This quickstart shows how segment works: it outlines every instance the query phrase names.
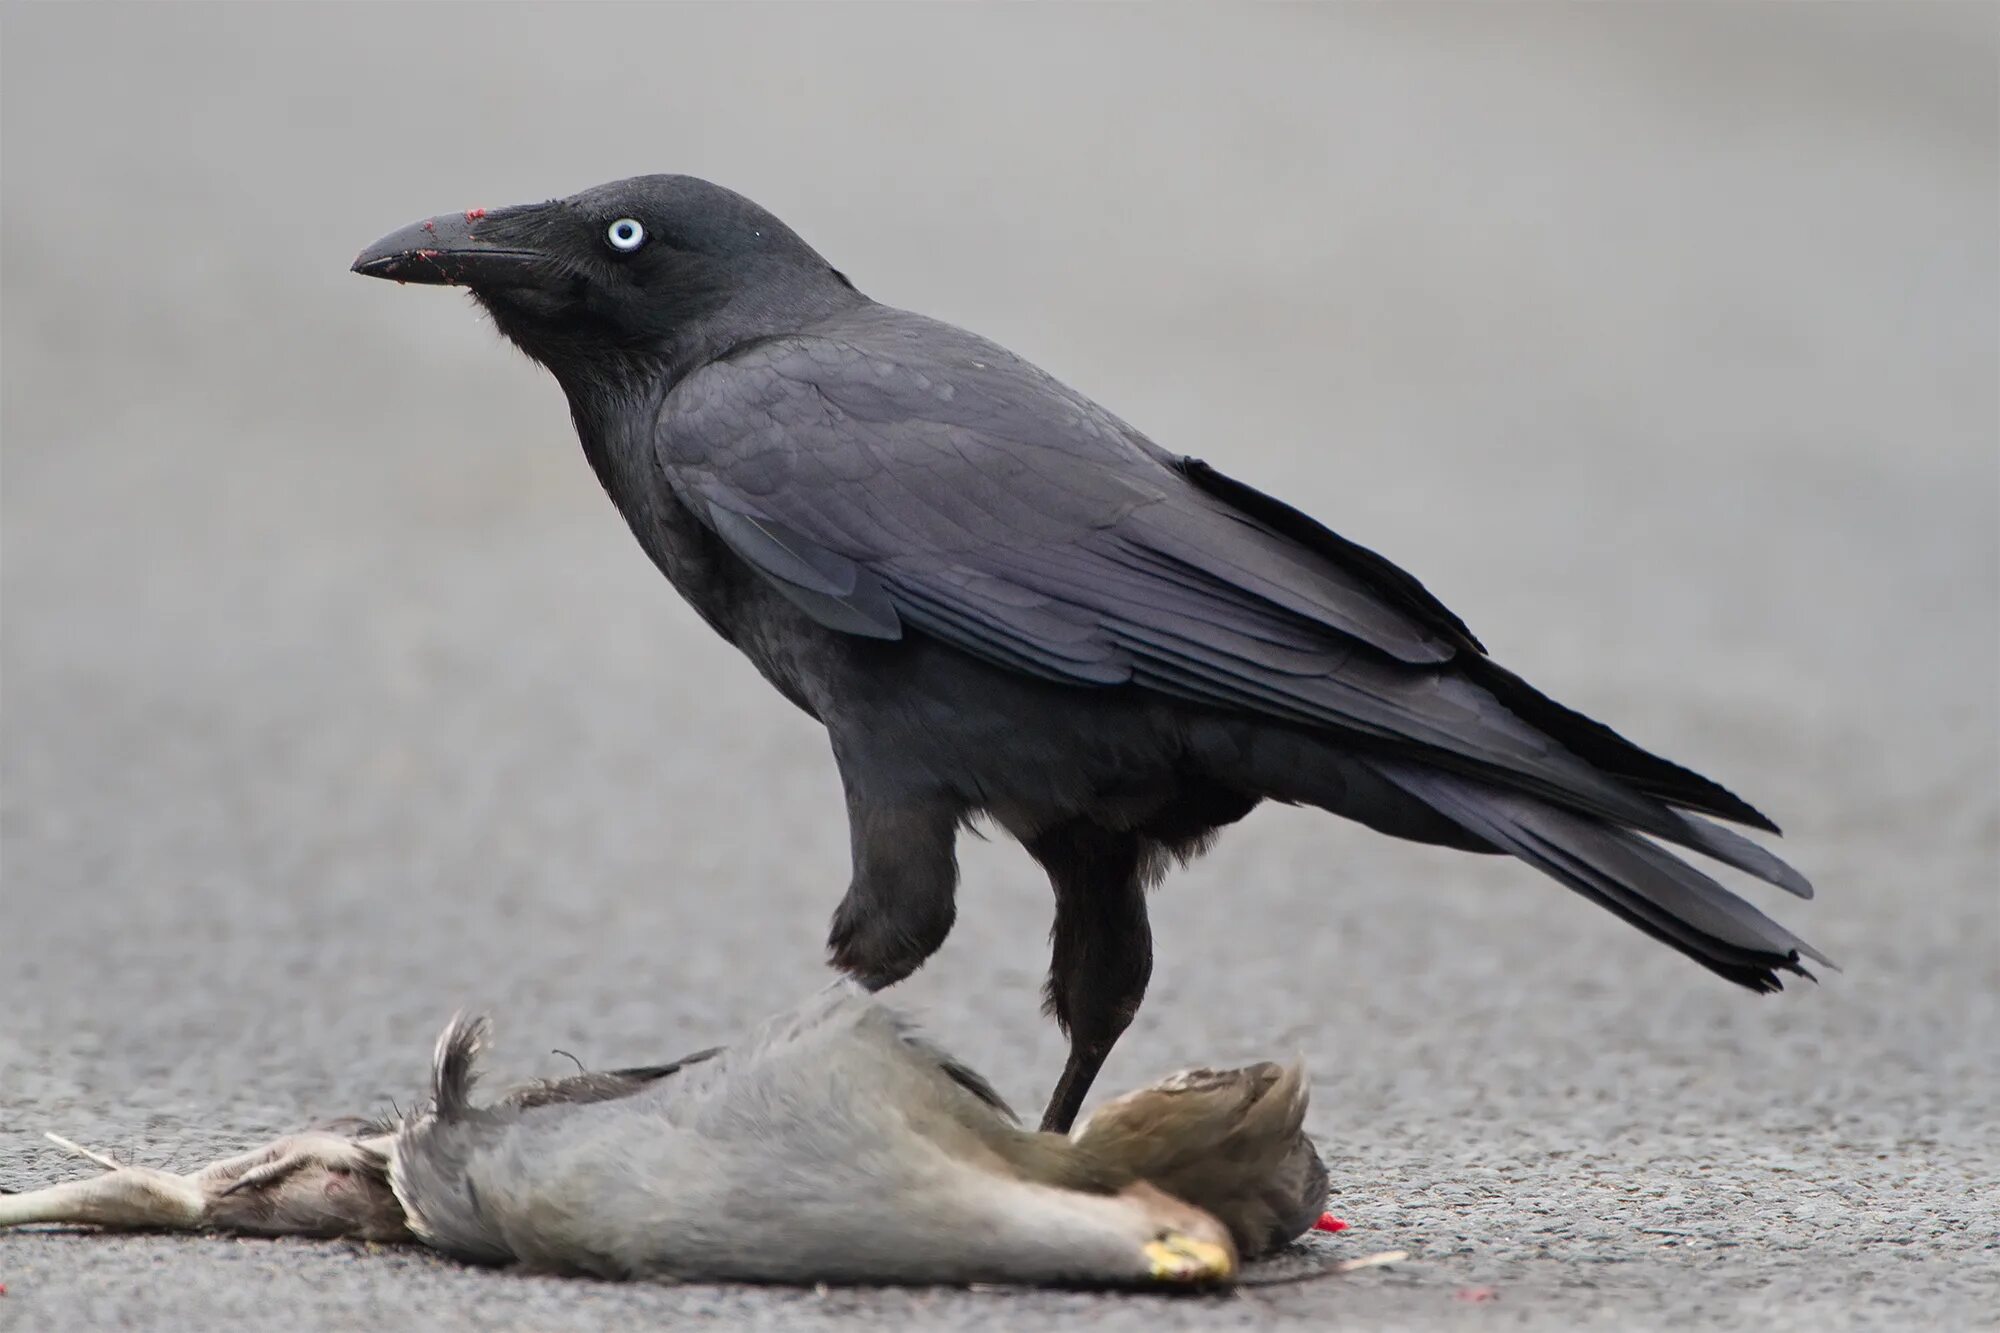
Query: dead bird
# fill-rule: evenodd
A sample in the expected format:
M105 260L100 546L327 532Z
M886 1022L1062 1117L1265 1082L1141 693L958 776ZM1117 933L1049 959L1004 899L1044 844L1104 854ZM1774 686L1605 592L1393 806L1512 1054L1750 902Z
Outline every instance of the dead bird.
M805 1283L1207 1284L1233 1281L1241 1261L1284 1245L1310 1228L1326 1198L1327 1171L1302 1127L1309 1091L1300 1065L1188 1071L1104 1105L1069 1136L1026 1130L988 1082L860 988L843 983L766 1022L744 1042L658 1066L540 1081L480 1105L471 1095L489 1026L483 1018L454 1018L436 1043L427 1105L405 1117L335 1121L184 1175L124 1164L60 1141L108 1169L100 1176L0 1198L0 1226L45 1223L419 1242L467 1262L609 1278Z

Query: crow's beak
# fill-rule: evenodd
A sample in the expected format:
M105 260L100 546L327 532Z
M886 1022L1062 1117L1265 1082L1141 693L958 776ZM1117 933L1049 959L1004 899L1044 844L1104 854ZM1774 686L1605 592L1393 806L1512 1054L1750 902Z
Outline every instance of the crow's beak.
M536 285L547 271L547 255L490 235L480 236L488 216L485 209L474 209L461 213L446 214L416 223L383 237L363 251L352 264L352 271L367 276L424 284L493 287Z

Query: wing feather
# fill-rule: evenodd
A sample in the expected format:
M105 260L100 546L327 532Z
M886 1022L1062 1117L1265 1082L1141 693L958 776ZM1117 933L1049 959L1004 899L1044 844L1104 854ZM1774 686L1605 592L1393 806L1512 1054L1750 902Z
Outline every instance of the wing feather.
M1003 668L1082 687L1132 685L1212 706L1350 734L1357 742L1416 748L1432 761L1486 776L1702 850L1769 878L1783 865L1751 844L1673 813L1643 786L1651 771L1635 759L1614 773L1585 760L1545 729L1553 703L1527 721L1489 689L1476 639L1413 578L1285 506L1192 460L1176 460L1080 395L974 334L874 306L817 335L766 340L695 372L666 399L655 442L668 481L732 549L829 629L891 639L907 625ZM1599 727L1579 741L1607 755L1624 742ZM780 464L769 456L773 432L782 432L790 456ZM1677 803L1734 817L1734 811L1694 799Z

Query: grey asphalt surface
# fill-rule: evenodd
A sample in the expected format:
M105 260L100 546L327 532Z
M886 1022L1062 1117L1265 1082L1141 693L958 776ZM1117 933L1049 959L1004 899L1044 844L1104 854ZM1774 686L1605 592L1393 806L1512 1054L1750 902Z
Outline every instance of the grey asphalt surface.
M642 1288L532 1280L344 1245L46 1233L0 1235L0 1328L585 1329L708 1317L742 1326L1970 1329L2000 1314L2000 690L2000 270L1995 8L1477 9L6 8L4 17L0 662L0 1186L71 1176L41 1130L181 1167L315 1118L413 1097L437 1026L461 1004L496 1012L507 1072L655 1059L721 1040L821 982L821 932L846 879L841 803L823 740L685 609L639 554L579 458L558 391L450 294L350 278L350 255L382 232L442 209L540 198L642 170L688 170L737 186L793 223L870 293L996 336L1155 435L1273 490L1414 569L1529 679L1764 805L1821 898L1753 895L1847 967L1765 1001L1733 990L1518 865L1400 845L1321 816L1263 810L1155 897L1160 966L1148 1004L1099 1084L1109 1092L1179 1065L1305 1052L1345 1233L1324 1254L1409 1249L1401 1267L1220 1299ZM1062 1050L1036 1009L1049 895L1020 851L999 842L967 845L959 928L900 998L1022 1105L1039 1106Z

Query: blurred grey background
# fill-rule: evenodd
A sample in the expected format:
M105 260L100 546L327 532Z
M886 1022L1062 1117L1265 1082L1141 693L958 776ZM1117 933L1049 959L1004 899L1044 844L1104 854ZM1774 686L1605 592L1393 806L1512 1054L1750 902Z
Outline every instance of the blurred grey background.
M822 930L847 875L840 801L822 736L703 628L645 562L579 458L559 392L451 293L360 281L345 270L362 244L437 210L535 200L640 171L687 170L738 188L782 215L874 297L963 323L1017 348L1177 450L1204 455L1411 567L1530 679L1770 809L1820 901L1763 901L1848 969L1764 1002L1736 992L1520 866L1399 845L1327 818L1267 809L1155 897L1159 979L1102 1084L1109 1092L1183 1063L1305 1052L1348 1232L1328 1251L1412 1250L1401 1269L1187 1305L1090 1297L638 1290L532 1281L330 1245L0 1237L0 1327L582 1328L699 1314L792 1326L1173 1326L1963 1328L1992 1319L2000 1289L1993 1109L2000 1097L2000 846L1996 12L1992 6L1042 8L9 6L4 10L0 666L0 1186L70 1174L39 1131L181 1166L306 1119L415 1095L435 1027L459 1004L492 1005L512 1072L663 1057L715 1041L820 983ZM1049 893L1017 848L968 843L958 932L900 997L1023 1104L1039 1105L1062 1049L1036 1011Z

